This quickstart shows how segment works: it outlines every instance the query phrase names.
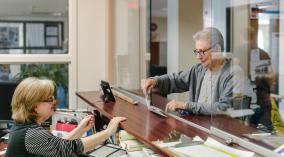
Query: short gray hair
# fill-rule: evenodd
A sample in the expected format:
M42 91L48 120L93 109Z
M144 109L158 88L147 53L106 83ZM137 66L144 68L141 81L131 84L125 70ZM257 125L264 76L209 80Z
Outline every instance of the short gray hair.
M200 40L204 40L209 41L207 42L211 44L211 47L213 47L217 45L219 45L221 47L221 51L224 51L224 41L223 37L221 33L217 28L212 27L208 27L198 32L193 35L193 39L196 41Z

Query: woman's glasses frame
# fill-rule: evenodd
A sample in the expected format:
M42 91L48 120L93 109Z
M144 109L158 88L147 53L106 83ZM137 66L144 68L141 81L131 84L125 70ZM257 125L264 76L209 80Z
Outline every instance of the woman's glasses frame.
M43 102L47 102L51 103L56 101L55 97L53 96L48 98L44 100L43 101Z

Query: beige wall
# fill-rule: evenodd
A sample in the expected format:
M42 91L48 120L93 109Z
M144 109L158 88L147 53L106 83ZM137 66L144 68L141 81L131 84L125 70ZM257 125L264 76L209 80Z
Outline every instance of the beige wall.
M180 5L179 10L179 63L179 70L184 70L194 65L197 61L194 54L193 55L193 51L195 48L195 43L192 37L196 32L201 30L203 27L203 3L201 0L195 1L197 0L179 0ZM178 98L179 100L183 101L187 101L188 99L188 93L186 92L187 93L180 94Z
M78 24L77 22L78 37L78 90L91 90L98 89L100 80L105 79L106 75L106 68L105 64L106 60L106 1L96 0L78 0Z
M106 64L107 56L107 27L107 8L108 0L77 0L77 52L71 55L77 55L77 91L83 91L98 90L99 86L100 80L105 80L107 76L107 68ZM85 104L80 101L78 103L78 107L85 107L80 104Z
M195 47L195 43L192 37L196 32L201 30L203 27L203 4L201 0L195 1L197 0L179 0L180 5L179 6L179 70L184 70L198 62L197 61L193 53L193 51Z
M195 47L195 43L192 37L195 33L203 28L203 5L202 1L190 0L178 0L175 4L173 0L169 0L169 7L175 7L174 5L178 2L178 9L173 8L173 9L170 8L169 16L168 23L168 63L167 61L168 67L168 73L177 72L181 70L185 70L196 63L198 63L192 51ZM169 99L177 99L181 101L185 101L188 100L188 93L182 94L173 94L169 95ZM178 11L177 16L175 12L175 11ZM173 23L177 22L178 24Z

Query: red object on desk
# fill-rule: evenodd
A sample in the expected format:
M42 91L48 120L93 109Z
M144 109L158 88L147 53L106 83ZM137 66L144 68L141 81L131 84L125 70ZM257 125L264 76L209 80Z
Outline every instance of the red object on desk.
M58 123L60 122L56 123L56 130L59 131L63 131L70 132L78 126L76 124L64 123Z

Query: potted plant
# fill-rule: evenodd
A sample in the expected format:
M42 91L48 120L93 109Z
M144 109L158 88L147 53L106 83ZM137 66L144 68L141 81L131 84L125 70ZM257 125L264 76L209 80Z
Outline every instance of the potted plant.
M58 107L61 108L66 108L67 106L66 96L68 93L68 65L66 64L27 64L21 66L21 70L18 74L13 77L13 80L18 81L20 81L24 79L24 78L31 77L46 78L50 79L54 81L56 85L56 96L59 101L59 103Z

